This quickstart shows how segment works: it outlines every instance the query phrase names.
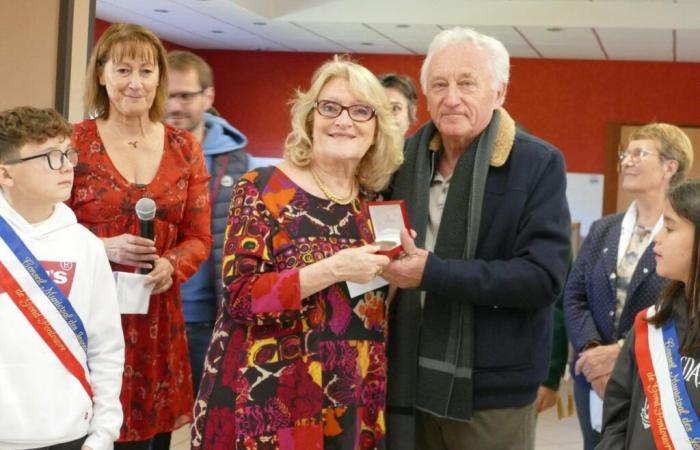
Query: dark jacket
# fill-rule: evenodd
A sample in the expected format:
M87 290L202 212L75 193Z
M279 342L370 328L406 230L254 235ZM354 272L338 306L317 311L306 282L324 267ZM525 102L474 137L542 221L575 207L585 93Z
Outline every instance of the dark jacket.
M646 398L640 378L634 350L635 340L635 331L631 330L620 353L605 391L604 402L602 438L595 450L618 450L622 449L645 450L656 450L648 420ZM700 410L700 378L697 374L700 370L700 352L695 352L691 355L681 355L682 368L690 401L696 412ZM679 340L683 343L686 327L686 304L676 304L673 315Z
M552 303L563 288L569 252L570 218L565 194L566 182L564 161L561 153L549 143L518 130L511 148L506 149L506 162L497 167L492 166L488 169L475 259L442 259L431 252L428 258L420 288L429 294L460 302L468 302L474 306L474 335L473 408L478 409L521 407L534 401L538 387L547 375L551 343ZM393 334L389 331L390 351L401 352L410 351L399 341L391 342ZM417 211L408 203L409 217L427 215L429 211ZM410 139L420 139L421 129ZM435 127L431 122L423 127Z
M183 305L186 322L205 322L214 321L217 307L217 300L223 298L223 285L221 279L222 248L232 192L232 188L244 172L248 171L248 158L245 149L247 138L222 118L205 113L205 138L202 145L208 170L211 176L210 185L213 247L210 256L187 282L182 285Z
M510 156L503 166L490 169L486 183L478 245L475 259L467 261L441 260L433 254L429 256L420 288L460 301L472 302L475 315L474 410L523 406L534 401L539 386L548 373L551 344L551 305L564 286L570 244L570 217L565 193L566 185L564 161L560 152L551 144L518 130Z
M589 342L596 341L604 345L613 343L625 336L632 326L637 312L652 305L666 283L665 279L657 275L652 242L641 256L628 287L626 302L621 314L617 331L614 330L614 313L616 306L616 282L617 256L621 231L621 226L624 213L604 217L593 223L587 236L583 243L567 283L564 298L564 313L568 336L572 343L576 355L574 361L578 358L578 354ZM583 384L588 384L584 376L576 376L576 381Z

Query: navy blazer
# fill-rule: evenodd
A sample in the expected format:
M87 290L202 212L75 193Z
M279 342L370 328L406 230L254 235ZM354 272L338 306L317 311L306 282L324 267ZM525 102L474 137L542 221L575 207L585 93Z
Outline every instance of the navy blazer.
M632 326L637 312L654 304L668 280L657 275L652 242L641 256L628 287L626 301L620 317L618 330L614 330L614 318L616 306L616 278L617 258L623 213L604 217L593 223L576 260L565 288L564 297L564 314L567 333L574 348L576 361L582 348L591 341L596 340L604 344L611 344L624 337Z

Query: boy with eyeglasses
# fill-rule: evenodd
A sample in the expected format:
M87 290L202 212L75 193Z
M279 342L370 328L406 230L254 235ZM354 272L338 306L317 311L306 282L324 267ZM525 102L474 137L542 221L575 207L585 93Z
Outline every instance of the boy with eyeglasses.
M0 112L0 449L110 449L118 435L123 417L119 399L124 361L124 344L115 286L102 242L77 222L75 215L63 202L69 198L73 181L73 170L78 161L78 152L70 147L71 126L55 110L21 107Z

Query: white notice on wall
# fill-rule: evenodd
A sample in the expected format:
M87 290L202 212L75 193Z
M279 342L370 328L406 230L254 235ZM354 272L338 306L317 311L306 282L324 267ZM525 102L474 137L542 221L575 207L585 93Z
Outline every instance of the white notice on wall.
M567 173L567 187L566 194L570 210L572 222L581 222L581 235L586 236L592 222L602 217L603 205L603 198L604 178L603 174L585 173Z

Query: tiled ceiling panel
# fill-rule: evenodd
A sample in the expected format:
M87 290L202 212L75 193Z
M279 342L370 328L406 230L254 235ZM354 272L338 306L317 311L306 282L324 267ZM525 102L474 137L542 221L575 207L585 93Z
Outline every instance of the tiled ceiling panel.
M567 28L551 27L551 29L535 27L518 27L517 29L521 32L526 40L545 58L590 59L605 59L605 56L599 45L593 32L590 28ZM559 31L550 31L553 29Z
M226 48L228 42L225 38L219 39L215 36L208 36L204 30L192 30L185 24L177 23L170 17L163 14L158 15L152 9L167 9L171 6L168 1L154 2L153 8L135 8L129 7L128 2L116 2L101 0L96 4L96 14L98 18L114 23L120 22L125 23L137 23L147 27L155 32L161 38L187 46L198 48ZM161 8L158 8L157 4L161 4Z
M406 0L402 3L390 0L97 0L97 17L106 21L138 23L150 28L164 39L190 48L212 48L272 51L343 52L425 54L431 40L439 31L457 24L471 26L502 41L512 56L530 58L558 58L672 61L674 52L673 34L676 29L676 59L680 61L700 61L700 0ZM553 28L562 28L559 32L546 31Z
M97 12L98 16L112 22L125 22L138 23L150 28L162 38L183 45L196 48L223 48L227 49L242 48L250 49L265 48L271 50L293 50L261 34L252 33L237 26L235 22L230 22L210 15L207 10L193 9L190 4L163 0L149 0L145 2L137 0L101 0L98 4Z
M530 58L538 58L540 57L532 46L518 33L517 29L511 26L501 26L497 27L493 26L490 27L480 26L474 28L480 32L486 34L495 38L502 42L509 52L511 56L515 57Z
M644 30L622 29L610 29L600 28L596 30L607 53L610 59L619 60L638 60L669 61L673 61L673 30L666 30L648 29Z
M427 52L428 47L433 37L439 33L441 29L438 25L410 24L397 24L376 23L370 24L374 29L416 53L422 54Z
M675 3L678 1L676 0L637 0L638 3ZM599 2L603 3L608 2L629 3L631 1L627 0L588 0L591 1ZM696 1L698 0L693 0Z
M677 61L689 62L691 61L695 62L700 61L700 30L677 30L676 35L677 42L676 47L676 51Z
M372 29L361 24L333 23L304 23L298 25L320 36L337 43L352 52L371 53L409 53L409 51L376 32Z

